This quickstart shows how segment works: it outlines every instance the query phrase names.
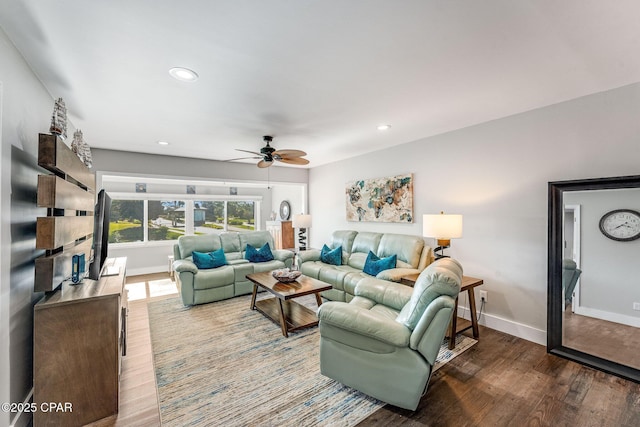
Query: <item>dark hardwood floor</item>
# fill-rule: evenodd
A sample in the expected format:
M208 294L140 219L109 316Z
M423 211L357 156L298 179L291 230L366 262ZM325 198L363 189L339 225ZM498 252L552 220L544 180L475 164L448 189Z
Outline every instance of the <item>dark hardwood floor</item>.
M479 343L446 365L433 375L426 395L415 412L388 406L383 408L358 425L360 426L399 425L410 426L599 426L623 427L640 426L640 385L578 364L546 353L545 347L481 326Z
M547 355L545 347L481 326L479 343L435 373L417 411L413 412L390 406L383 407L358 425L365 426L599 426L623 427L640 426L640 385L612 376L555 356ZM97 422L95 426L155 426L160 424L152 361L146 302L150 300L167 297L176 291L166 273L127 278L130 299L129 332L129 354L124 358L119 416ZM209 425L216 426L215 419Z

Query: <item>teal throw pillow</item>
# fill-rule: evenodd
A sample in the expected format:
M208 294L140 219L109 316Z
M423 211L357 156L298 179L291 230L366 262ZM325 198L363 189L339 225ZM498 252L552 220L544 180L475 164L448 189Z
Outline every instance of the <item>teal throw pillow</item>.
M320 259L323 263L339 266L342 264L342 245L332 250L325 244L321 250Z
M212 268L216 268L228 264L226 258L223 248L221 248L217 250L209 253L209 254L213 261L214 267Z
M227 264L226 258L224 252L221 247L219 250L207 253L192 251L192 258L194 263L198 269L210 269L219 267Z
M248 261L257 263L270 261L274 259L274 257L267 242L259 249L257 249L250 244L246 244L245 257Z
M397 255L393 255L382 259L377 256L371 251L369 252L364 265L363 272L375 277L379 273L384 270L395 268L397 260Z

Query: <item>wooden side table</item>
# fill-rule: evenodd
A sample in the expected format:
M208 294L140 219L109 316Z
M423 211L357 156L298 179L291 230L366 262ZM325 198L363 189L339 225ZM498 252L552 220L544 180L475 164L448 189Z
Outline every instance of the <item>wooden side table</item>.
M455 346L455 335L468 329L472 329L474 338L479 340L479 330L476 312L476 306L474 294L474 289L475 287L483 284L483 280L476 278L463 275L460 292L467 291L468 295L471 321L457 317L458 301L458 297L456 297L454 311L454 315L450 324L449 335L449 349L453 349ZM404 276L401 279L401 283L413 287L420 273L410 275Z

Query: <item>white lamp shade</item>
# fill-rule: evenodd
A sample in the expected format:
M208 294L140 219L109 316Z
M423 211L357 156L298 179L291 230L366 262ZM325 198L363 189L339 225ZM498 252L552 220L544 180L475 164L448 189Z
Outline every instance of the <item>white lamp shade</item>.
M311 228L312 226L312 216L309 214L298 214L293 216L292 221L292 226L295 228Z
M454 214L425 214L423 217L423 236L440 239L462 238L463 222L462 215Z

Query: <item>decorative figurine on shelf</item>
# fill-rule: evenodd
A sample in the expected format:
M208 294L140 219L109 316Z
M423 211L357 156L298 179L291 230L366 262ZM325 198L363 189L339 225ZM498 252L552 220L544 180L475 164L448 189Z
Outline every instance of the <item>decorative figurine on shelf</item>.
M83 139L83 135L82 131L78 129L74 133L73 139L71 143L71 148L72 152L82 159L82 150L81 148L84 143Z
M72 140L71 147L72 150L88 168L92 168L92 158L90 148L84 141L82 131L78 129L74 133L73 142Z
M83 144L83 159L84 163L88 168L92 168L92 156L90 148L86 142L84 143Z
M62 98L58 98L55 102L51 121L50 132L53 134L59 135L63 140L67 138L67 112L65 103Z

